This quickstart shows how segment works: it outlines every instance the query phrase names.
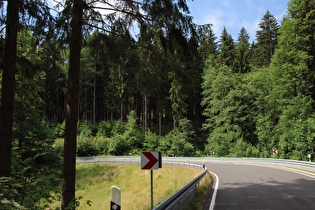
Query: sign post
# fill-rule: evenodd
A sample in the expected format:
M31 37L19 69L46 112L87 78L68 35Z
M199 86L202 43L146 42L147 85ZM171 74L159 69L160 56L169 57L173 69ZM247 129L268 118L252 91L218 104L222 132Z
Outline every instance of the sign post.
M144 170L151 170L151 209L153 209L153 170L155 170L161 168L162 168L162 157L161 152L155 151L151 151L149 152L142 152L141 155L141 169Z
M112 186L111 189L111 210L120 210L121 208L121 192L120 188L116 186Z
M309 161L310 163L311 161L311 154L308 155Z

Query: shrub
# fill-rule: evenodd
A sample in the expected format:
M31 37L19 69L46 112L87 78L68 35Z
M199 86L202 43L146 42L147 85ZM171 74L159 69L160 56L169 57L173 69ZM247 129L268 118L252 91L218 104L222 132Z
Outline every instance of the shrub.
M81 157L84 156L95 156L99 154L100 152L96 149L96 145L93 143L92 139L88 138L82 139L84 138L78 138L77 145L77 156Z
M54 135L58 138L64 138L65 134L65 121L62 122L64 123L58 124L57 124L54 130Z
M109 138L113 136L112 132L114 125L114 121L103 121L98 124L98 130L96 136L99 137L105 137Z
M58 155L59 154L61 156L63 156L64 148L64 139L57 139L52 146Z
M159 140L161 138L154 133L152 133L149 129L148 131L145 135L145 139L144 144L145 149L152 151L158 150L157 149L159 146Z
M95 146L97 151L99 151L99 154L105 155L108 154L109 150L110 143L110 139L109 138L105 138L103 137L97 136L94 141Z

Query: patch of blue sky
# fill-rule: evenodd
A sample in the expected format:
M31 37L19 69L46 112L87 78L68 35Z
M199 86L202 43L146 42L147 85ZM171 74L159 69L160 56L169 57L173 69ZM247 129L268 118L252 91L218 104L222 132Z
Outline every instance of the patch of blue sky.
M286 13L289 0L221 0L217 1L213 0L186 0L191 13L189 14L194 17L193 22L199 25L208 24L213 24L213 29L215 34L219 39L225 25L228 33L232 35L234 41L237 41L238 35L242 27L246 29L250 36L250 41L254 41L256 38L256 31L259 30L259 24L261 20L268 10L269 10L271 14L275 16L279 24L281 24L283 18Z

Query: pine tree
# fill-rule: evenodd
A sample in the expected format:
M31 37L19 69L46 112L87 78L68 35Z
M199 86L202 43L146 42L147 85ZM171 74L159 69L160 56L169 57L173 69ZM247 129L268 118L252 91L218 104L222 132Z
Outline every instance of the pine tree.
M213 26L211 25L210 24L206 31L202 33L201 38L200 44L198 49L199 55L200 53L201 58L204 62L208 59L210 54L215 54L217 51L217 44L215 40L218 38L216 37L215 36L215 35L211 27Z
M249 47L250 49L249 39L249 35L244 27L242 27L241 31L240 31L238 39L238 43L236 45L235 65L236 72L245 73L249 71L250 71L250 54Z
M234 41L231 35L227 33L227 31L225 27L224 28L220 37L220 44L219 48L220 50L219 55L219 59L220 63L224 64L230 67L233 67L234 65L235 52L235 48Z
M260 66L267 66L270 64L271 58L274 54L277 43L278 32L280 27L279 26L275 17L267 10L266 14L264 16L259 24L259 26L260 30L256 32L257 43L256 45L257 49L255 51L255 56L254 54L255 61L255 65Z

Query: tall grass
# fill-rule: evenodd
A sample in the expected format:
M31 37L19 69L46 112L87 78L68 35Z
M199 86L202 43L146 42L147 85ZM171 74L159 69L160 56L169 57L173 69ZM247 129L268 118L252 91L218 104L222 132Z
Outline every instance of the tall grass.
M110 192L111 186L116 185L121 189L122 193L122 209L131 210L133 209L142 210L150 209L151 203L150 179L151 180L150 170L141 170L139 165L77 165L76 188L76 197L82 196L83 197L80 201L80 205L78 209L110 209ZM163 168L153 171L154 206L156 206L196 177L201 173L201 169L195 169L183 167L177 167L163 166ZM88 200L92 201L92 207L87 204Z

